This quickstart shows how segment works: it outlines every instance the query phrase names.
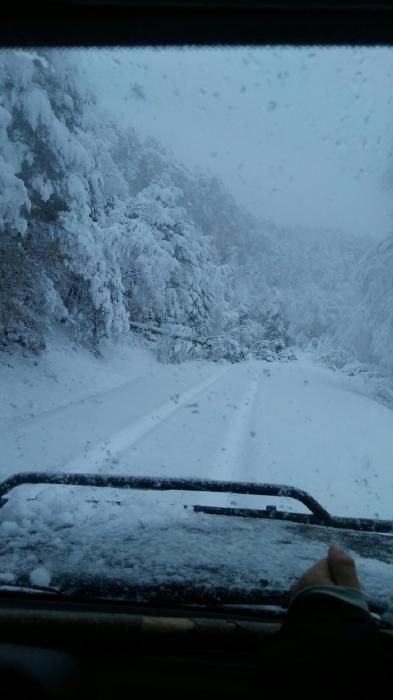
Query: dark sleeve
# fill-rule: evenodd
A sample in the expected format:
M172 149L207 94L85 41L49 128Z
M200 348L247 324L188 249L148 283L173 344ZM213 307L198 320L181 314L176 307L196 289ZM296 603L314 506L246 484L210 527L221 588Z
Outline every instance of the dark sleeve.
M266 686L290 692L292 696L299 694L303 697L319 698L326 693L333 698L352 697L362 698L387 697L386 690L391 684L393 672L393 647L391 639L381 634L377 621L367 611L327 595L315 594L297 600L290 607L280 632L276 636L268 650L262 655L261 666L258 672L261 684L266 678Z

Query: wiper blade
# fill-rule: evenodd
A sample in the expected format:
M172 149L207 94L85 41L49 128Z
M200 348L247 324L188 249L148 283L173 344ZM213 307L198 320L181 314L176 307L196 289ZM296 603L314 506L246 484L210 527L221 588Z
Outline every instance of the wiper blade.
M4 504L8 493L18 486L30 484L41 484L71 486L79 486L101 488L111 488L133 490L164 491L184 491L254 495L283 497L295 499L304 504L315 515L319 517L321 524L328 523L331 518L330 514L308 493L300 489L288 485L267 483L237 482L204 479L170 478L73 473L22 472L15 474L4 481L0 483L0 509Z
M10 491L19 486L29 484L40 484L135 490L160 491L175 491L220 493L291 498L300 502L310 510L310 514L294 513L279 510L274 506L269 506L265 509L222 508L199 505L192 506L195 512L217 515L224 515L257 518L267 518L279 520L290 520L301 523L343 529L348 529L379 533L393 533L393 520L384 520L365 518L353 518L333 516L314 498L308 493L295 487L281 484L267 483L238 482L198 479L166 478L114 475L67 473L26 472L16 474L0 483L0 508L5 504Z
M30 585L19 583L12 584L8 583L3 583L5 584L0 584L0 593L6 593L13 592L11 593L34 594L42 594L61 595L62 593L60 588L54 587L38 586L34 585Z
M194 512L215 515L261 519L268 519L289 521L309 525L316 525L339 529L347 529L364 532L385 533L393 533L393 521L389 520L375 519L356 517L330 516L329 522L321 522L321 518L313 513L310 514L279 510L274 506L268 506L264 509L255 509L231 507L217 507L201 505L191 505L184 508L192 508Z

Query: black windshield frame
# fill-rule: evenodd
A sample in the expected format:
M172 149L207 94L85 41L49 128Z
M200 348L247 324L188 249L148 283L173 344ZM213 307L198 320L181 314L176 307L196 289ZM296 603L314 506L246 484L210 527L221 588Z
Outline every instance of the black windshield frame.
M0 47L53 46L142 46L283 45L393 45L393 4L391 0L256 0L37 0L14 0L3 4L0 28Z

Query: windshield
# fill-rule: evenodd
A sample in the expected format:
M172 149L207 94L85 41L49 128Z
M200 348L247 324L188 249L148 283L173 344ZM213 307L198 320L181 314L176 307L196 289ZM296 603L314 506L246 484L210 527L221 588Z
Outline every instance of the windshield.
M210 588L256 601L260 592L286 591L296 576L338 540L355 556L367 595L386 606L392 597L392 552L390 524L378 535L347 522L343 529L308 517L308 506L283 489L277 498L208 485L207 480L286 485L309 493L332 516L392 521L393 387L393 158L392 49L383 48L246 48L3 50L0 58L0 480L22 473L155 477L153 487L125 489L114 483L28 483L8 490L0 510L0 584L7 586L109 591L108 595L174 587L180 601ZM204 479L198 488L165 487L164 479ZM278 521L273 510L261 512L273 504L287 515Z

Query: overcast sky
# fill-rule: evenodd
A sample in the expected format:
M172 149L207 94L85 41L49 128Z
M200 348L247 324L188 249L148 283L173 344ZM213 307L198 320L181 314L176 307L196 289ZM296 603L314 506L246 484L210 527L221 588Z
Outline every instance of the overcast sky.
M130 49L93 51L83 57L90 78L97 82L102 103L121 123L133 125L139 133L156 137L183 163L219 174L237 198L255 213L278 223L339 228L354 235L370 234L379 238L393 229L393 177L390 192L386 182L386 175L393 166L393 49L291 48L190 49Z

